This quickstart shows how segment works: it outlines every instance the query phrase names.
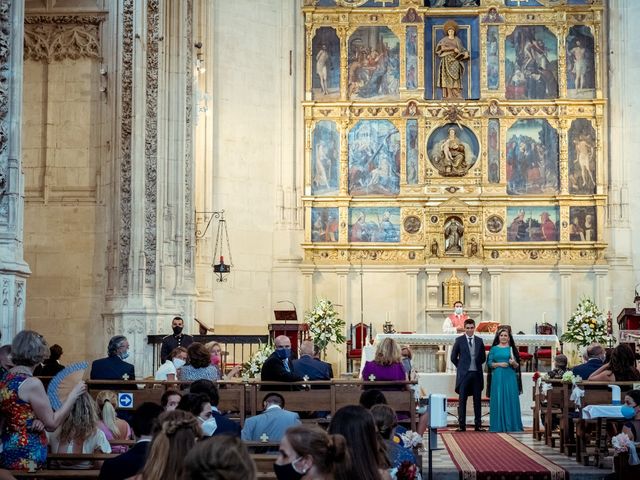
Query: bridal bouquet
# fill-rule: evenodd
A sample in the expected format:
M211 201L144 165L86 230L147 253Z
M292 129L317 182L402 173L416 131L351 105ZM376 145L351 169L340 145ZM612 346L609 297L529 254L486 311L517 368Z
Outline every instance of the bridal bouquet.
M346 323L338 315L332 302L326 299L319 299L313 308L305 313L305 321L308 325L310 334L315 346L320 350L324 352L329 344L335 344L340 345L345 343L346 339L344 333Z
M566 332L561 336L561 341L575 344L580 347L587 346L595 342L604 344L608 338L607 325L604 313L598 307L590 298L584 297L579 303L576 309L568 322Z
M258 377L261 371L263 365L267 358L274 352L275 348L271 343L267 343L259 348L242 367L242 377L245 381L249 379Z

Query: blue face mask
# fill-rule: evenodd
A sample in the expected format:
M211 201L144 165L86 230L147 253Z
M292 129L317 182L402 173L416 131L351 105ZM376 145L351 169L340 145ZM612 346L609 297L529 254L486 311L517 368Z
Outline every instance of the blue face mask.
M635 408L627 405L623 405L621 408L621 413L626 419L630 419L634 417L635 415Z
M129 357L129 353L130 352L126 351L120 354L120 358L123 360L127 359Z
M279 349L275 350L277 356L280 360L284 360L290 358L291 356L291 349L283 348Z

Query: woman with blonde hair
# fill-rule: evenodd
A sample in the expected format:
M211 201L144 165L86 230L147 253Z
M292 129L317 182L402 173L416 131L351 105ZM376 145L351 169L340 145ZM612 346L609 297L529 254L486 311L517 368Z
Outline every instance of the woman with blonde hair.
M109 442L120 440L127 440L132 438L132 433L129 424L123 419L117 418L115 408L117 401L116 392L105 390L99 392L96 398L98 409L98 414L100 419L98 427L105 435ZM114 445L111 450L115 453L124 453L129 449L124 445Z
M205 344L205 348L210 352L211 357L211 364L217 369L218 373L220 379L225 379L232 378L237 376L241 370L242 366L238 365L234 366L226 375L224 371L225 367L223 360L222 349L220 344L216 341L212 341Z
M183 480L256 480L256 466L247 448L239 438L225 435L220 435L198 442L185 458Z
M148 451L147 459L141 473L134 478L134 480L144 480L177 479L182 478L184 471L184 462L188 453L196 445L196 441L202 437L202 431L196 417L190 413L179 409L161 414L154 428L152 441Z
M362 372L362 379L366 381L406 381L408 378L401 361L401 349L397 342L391 338L386 338L379 343L376 349L374 360L366 362ZM382 390L397 389L393 387L387 387L378 389ZM399 389L405 389L405 385L401 385Z
M70 413L59 429L49 435L49 444L51 453L78 453L89 454L99 451L103 453L111 453L111 447L103 431L98 428L99 420L96 403L88 393L83 393L74 403ZM69 463L65 462L60 467L75 469L88 469L93 467L92 462L88 461L78 461Z

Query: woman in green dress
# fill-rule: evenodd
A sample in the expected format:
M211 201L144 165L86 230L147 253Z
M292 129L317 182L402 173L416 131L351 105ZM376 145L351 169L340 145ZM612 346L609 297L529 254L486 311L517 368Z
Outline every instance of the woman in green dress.
M488 393L490 397L490 432L514 432L523 430L519 398L522 391L518 378L520 373L519 354L509 327L500 327L497 332L488 356L487 365L489 372L487 386Z

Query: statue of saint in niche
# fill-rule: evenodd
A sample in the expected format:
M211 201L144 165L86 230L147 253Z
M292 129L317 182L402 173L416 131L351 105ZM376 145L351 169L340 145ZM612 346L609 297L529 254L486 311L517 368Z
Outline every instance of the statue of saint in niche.
M445 224L444 237L445 235L445 254L461 254L463 251L463 242L464 228L461 222L455 217L448 220Z
M443 99L462 99L462 79L464 72L464 62L469 60L470 56L468 50L465 49L461 41L456 35L458 30L458 26L456 22L450 20L444 23L444 30L447 35L437 43L435 51L436 55L440 58L437 81L436 85L442 89L442 95Z

